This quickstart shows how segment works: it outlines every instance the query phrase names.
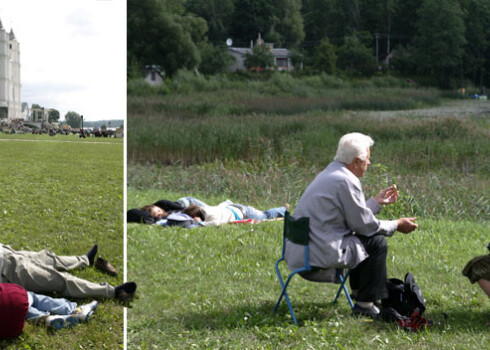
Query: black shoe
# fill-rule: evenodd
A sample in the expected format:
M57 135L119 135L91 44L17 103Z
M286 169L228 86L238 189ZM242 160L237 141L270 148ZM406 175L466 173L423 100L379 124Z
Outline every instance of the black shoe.
M357 304L356 303L352 311L352 312L354 316L362 316L369 317L373 319L375 319L378 317L379 313L375 307L374 305L369 308L365 308L361 307Z
M91 250L87 253L87 255L89 262L90 265L93 266L95 261L95 257L97 253L98 249L98 245L96 243Z
M127 282L123 284L115 287L115 298L119 300L124 303L131 301L134 298L136 289L137 287L136 283L132 282Z

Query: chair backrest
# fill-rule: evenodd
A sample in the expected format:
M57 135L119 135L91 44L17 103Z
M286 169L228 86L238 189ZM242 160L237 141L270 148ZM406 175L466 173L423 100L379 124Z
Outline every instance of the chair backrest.
M296 244L307 246L309 242L309 217L293 218L286 210L284 220L284 237L290 241Z

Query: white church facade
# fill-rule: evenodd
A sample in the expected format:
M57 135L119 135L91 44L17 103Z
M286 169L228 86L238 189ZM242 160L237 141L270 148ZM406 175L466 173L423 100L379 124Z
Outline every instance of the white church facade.
M19 44L16 39L12 29L8 33L3 26L0 19L0 119L20 119L24 117L21 108L21 91L20 68L20 55Z

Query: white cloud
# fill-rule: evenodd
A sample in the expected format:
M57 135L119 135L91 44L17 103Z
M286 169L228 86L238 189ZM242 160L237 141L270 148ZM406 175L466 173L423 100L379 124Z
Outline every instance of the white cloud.
M85 120L124 119L126 109L126 0L4 0L0 5L0 19L6 31L12 29L20 45L21 65L22 101L31 104L36 103L44 107L59 109L62 120L68 111L74 111L83 115Z

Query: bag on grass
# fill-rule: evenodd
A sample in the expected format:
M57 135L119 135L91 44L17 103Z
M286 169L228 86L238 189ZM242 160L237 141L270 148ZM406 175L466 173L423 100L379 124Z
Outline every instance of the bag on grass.
M421 315L426 310L425 301L421 290L415 281L413 274L407 272L404 281L394 278L388 279L388 290L389 294L388 298L382 300L383 309L391 307L401 315L409 317L416 311Z

